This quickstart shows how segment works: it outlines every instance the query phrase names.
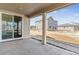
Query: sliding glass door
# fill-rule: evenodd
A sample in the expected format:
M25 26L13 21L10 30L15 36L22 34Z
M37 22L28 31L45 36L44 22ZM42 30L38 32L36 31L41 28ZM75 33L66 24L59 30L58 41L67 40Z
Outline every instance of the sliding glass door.
M10 15L2 14L2 39L7 39L12 38L13 34L12 36L13 31L12 24L12 16Z
M22 36L22 17L9 15L6 14L2 14L2 37L3 41L4 39L17 38Z
M21 19L23 18L16 16L14 16L14 38L21 37L22 35L22 20Z

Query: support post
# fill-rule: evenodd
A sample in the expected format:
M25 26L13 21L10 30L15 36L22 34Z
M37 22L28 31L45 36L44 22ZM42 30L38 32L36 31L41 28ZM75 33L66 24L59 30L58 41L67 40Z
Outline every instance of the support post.
M45 45L46 43L46 13L42 13L42 44Z

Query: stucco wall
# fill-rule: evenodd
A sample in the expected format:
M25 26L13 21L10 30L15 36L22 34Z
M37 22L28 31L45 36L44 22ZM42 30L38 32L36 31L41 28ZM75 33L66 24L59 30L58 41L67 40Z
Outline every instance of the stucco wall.
M25 38L29 38L30 36L30 19L25 16L24 16L22 20L22 37Z

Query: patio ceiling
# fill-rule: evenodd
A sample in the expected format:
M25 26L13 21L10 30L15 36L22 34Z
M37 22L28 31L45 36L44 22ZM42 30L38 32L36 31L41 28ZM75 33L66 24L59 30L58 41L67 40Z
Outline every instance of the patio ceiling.
M42 13L43 12L48 12L52 10L53 10L64 7L64 6L71 5L67 3L0 3L0 9L14 12L22 14L26 15L24 16L32 17L36 15L38 15Z

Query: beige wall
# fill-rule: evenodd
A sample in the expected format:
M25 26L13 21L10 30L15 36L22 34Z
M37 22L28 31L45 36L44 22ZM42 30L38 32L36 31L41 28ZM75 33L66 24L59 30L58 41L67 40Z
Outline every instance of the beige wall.
M22 20L22 37L25 38L29 38L30 36L30 19L25 16L24 16Z

